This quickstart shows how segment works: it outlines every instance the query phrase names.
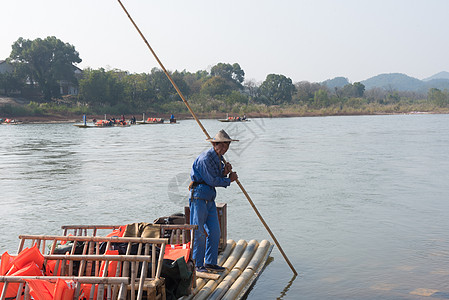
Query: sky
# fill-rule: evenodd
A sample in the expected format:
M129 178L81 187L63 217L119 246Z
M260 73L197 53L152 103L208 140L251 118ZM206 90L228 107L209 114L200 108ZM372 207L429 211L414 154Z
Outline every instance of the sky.
M231 0L224 1L207 0L121 0L167 70L192 72L207 70L218 63L238 63L245 73L245 79L262 83L268 74L280 74L290 78L294 83L302 81L319 82L341 76L352 82L361 81L380 74L389 73L401 73L420 79L424 79L442 71L449 71L449 17L449 1L445 0ZM151 69L159 65L116 0L1 0L0 11L0 60L10 56L11 46L19 37L31 40L53 36L74 46L83 62L77 65L81 69L88 67L125 70L131 73L150 73Z

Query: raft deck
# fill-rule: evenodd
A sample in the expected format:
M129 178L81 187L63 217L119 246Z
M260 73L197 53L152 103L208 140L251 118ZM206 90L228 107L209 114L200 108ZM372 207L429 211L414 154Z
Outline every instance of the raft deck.
M180 298L184 300L195 299L242 299L247 294L258 278L265 267L269 256L272 250L273 246L269 241L265 240L259 242L255 240L247 241L241 240L236 243L234 240L228 240L226 247L223 252L219 255L218 264L226 268L226 270L220 273L212 274L214 277L210 279L202 278L202 274L197 272L196 286L191 295Z

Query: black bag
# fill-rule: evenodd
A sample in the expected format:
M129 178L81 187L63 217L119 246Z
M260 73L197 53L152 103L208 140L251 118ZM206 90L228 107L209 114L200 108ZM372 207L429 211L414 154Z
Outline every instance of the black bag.
M176 224L180 225L185 224L185 218L184 214L180 213L179 213L164 217L160 217L153 221L155 222L152 223L157 224Z

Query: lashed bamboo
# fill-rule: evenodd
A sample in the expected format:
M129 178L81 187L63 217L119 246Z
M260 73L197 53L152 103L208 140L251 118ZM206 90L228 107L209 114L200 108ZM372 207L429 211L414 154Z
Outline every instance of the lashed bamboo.
M236 280L246 267L252 258L257 249L259 244L256 240L251 240L248 244L243 254L239 259L235 266L230 271L227 275L214 290L208 299L213 300L221 299L221 298L227 291L232 284Z
M230 256L223 265L226 269L225 271L221 272L219 279L215 280L211 280L207 282L205 286L195 295L193 299L200 300L207 299L210 294L229 272L235 265L247 246L247 242L243 240L239 240L235 247Z
M247 266L244 270L231 286L230 286L225 294L221 299L228 299L226 300L236 299L243 289L249 283L251 278L254 278L255 274L260 268L261 264L266 260L268 254L268 250L272 247L270 243L266 240L263 240L259 245L251 260Z
M236 245L236 242L233 240L228 240L225 248L223 252L219 255L217 264L219 265L223 265L223 264L229 257ZM202 278L198 278L196 281L196 286L191 295L190 295L183 297L183 300L189 300L193 298L209 280ZM216 277L213 279L216 280L220 277L218 275L218 278Z

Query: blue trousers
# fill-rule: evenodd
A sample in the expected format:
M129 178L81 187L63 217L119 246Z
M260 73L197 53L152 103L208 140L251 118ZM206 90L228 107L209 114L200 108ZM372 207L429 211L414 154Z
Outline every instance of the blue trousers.
M215 201L207 201L200 199L190 199L189 203L190 211L190 224L194 225L198 225L198 229L194 233L193 254L193 258L197 267L205 266L203 263L217 265L218 250L220 235L220 229L218 216ZM205 230L207 234L207 239L206 237Z

